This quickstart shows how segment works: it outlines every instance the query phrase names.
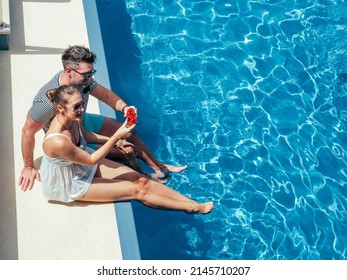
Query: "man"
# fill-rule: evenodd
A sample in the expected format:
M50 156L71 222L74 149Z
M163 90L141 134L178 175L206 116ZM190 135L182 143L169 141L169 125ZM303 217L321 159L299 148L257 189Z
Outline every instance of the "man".
M19 181L22 191L31 190L34 184L35 179L40 181L40 173L34 168L33 152L35 144L35 134L41 129L47 130L53 117L55 116L56 110L53 104L47 98L46 93L49 89L56 88L62 85L74 85L79 89L85 102L84 108L86 109L90 94L117 111L122 112L125 116L127 111L130 107L137 109L133 106L128 106L117 94L97 83L93 78L96 71L93 67L97 56L87 48L83 46L71 46L64 51L62 55L62 61L64 70L57 73L47 84L42 87L34 98L32 106L29 110L22 132L22 153L24 164ZM180 172L187 168L187 166L174 166L162 163L157 159L153 155L134 131L131 136L118 147L114 147L110 152L107 157L114 160L119 160L140 173L144 173L142 167L137 158L141 159L155 171L155 174L151 174L152 179L165 179L170 172ZM84 118L84 129L104 136L109 137L122 125L117 120L98 115L85 113ZM100 145L89 143L92 148L97 149Z

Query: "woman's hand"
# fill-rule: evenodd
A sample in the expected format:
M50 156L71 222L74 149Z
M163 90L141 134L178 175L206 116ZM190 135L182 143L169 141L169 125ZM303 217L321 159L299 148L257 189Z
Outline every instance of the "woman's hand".
M136 125L136 124L129 126L127 125L127 121L125 121L120 128L116 131L114 135L121 139L122 138L126 138L130 137L131 133L135 127Z

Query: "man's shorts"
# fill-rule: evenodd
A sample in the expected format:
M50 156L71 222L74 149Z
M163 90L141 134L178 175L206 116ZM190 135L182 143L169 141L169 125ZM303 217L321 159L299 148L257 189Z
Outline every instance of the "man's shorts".
M104 116L96 114L85 113L84 117L84 121L83 126L84 124L84 129L90 132L93 132L98 134L101 129L102 126L104 121ZM99 144L89 143L88 142L87 146L95 150L97 149L98 145Z

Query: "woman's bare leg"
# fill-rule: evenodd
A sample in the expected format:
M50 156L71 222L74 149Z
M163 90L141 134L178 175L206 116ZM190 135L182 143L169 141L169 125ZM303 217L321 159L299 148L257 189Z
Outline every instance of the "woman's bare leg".
M211 202L200 204L194 201L190 202L172 199L151 191L145 182L136 184L130 181L122 181L97 177L95 177L89 189L85 195L79 199L80 201L99 202L107 202L122 201L137 200L150 207L185 211L191 213L196 213L205 214L210 212L213 207L213 203ZM146 181L150 183L154 181Z
M153 180L149 180L148 178L137 172L125 166L115 162L107 159L103 159L100 163L98 167L97 173L94 175L97 177L101 177L111 179L124 180L145 184L149 181L148 186L150 190L161 195L173 199L192 203L196 201L194 201L185 196L158 182Z
M100 163L90 188L86 194L79 200L101 202L122 201L136 199L149 206L156 208L163 208L179 210L183 210L188 212L207 213L211 211L213 207L213 203L211 202L200 204L193 200L177 192L162 184L152 180L150 180L141 174L125 166L113 161L104 158Z

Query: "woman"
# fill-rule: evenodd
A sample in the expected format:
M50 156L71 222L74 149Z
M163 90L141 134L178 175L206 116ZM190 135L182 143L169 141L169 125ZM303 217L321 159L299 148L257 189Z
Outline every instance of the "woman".
M72 86L61 86L56 89L48 91L47 95L51 102L55 105L57 112L46 134L43 144L44 155L41 166L42 184L44 194L47 199L68 202L74 201L107 202L137 200L150 207L181 210L191 213L198 213L205 214L211 212L213 205L213 201L201 204L184 196L160 183L149 179L143 175L119 163L104 158L109 150L123 138L129 136L135 125L128 127L125 123L109 138L82 130L79 124L83 115L83 100L78 90ZM86 147L86 141L105 145L95 151Z

